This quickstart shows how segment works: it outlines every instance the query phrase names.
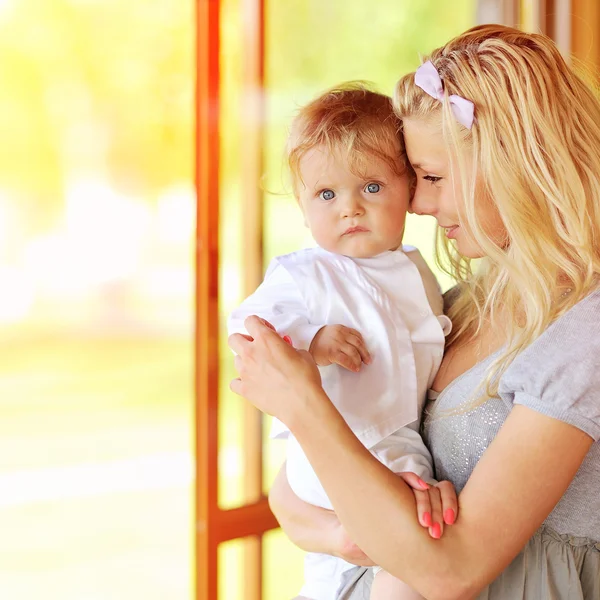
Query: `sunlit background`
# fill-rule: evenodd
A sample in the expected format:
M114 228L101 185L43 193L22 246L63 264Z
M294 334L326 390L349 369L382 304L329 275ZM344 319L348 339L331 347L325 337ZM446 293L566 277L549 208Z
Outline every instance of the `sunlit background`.
M194 55L195 21L194 0L0 0L0 412L0 598L14 600L190 600L193 592L193 244L195 224L194 165ZM267 134L265 152L266 258L312 244L289 192L281 159L287 125L298 106L333 84L348 80L368 80L389 94L397 77L420 63L418 57L474 23L474 0L378 0L288 0L266 3ZM221 319L240 301L241 217L244 191L239 150L244 108L242 95L241 0L222 0L221 247ZM243 501L241 488L240 401L229 394L226 383L232 375L231 359L223 343L220 469L220 505L231 508ZM277 600L295 595L301 582L301 554L277 531L266 536L265 598ZM222 598L243 599L238 541L223 545ZM410 219L406 239L432 261L432 222ZM283 457L282 445L265 443L268 485Z

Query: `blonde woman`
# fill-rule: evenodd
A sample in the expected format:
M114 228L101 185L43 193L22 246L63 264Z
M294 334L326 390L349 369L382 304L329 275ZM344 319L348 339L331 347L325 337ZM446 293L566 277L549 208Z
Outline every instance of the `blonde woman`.
M321 388L317 367L307 353L295 351L256 316L246 322L250 337L231 336L240 377L232 382L232 389L286 424L302 446L334 506L336 515L325 514L294 499L283 476L279 476L271 493L271 505L289 536L306 548L355 556L356 564L376 563L429 599L568 600L600 598L600 378L600 104L590 89L566 64L549 38L492 25L473 28L432 53L418 71L399 80L394 107L403 121L407 153L417 179L411 210L436 217L442 239L441 252L458 283L448 297L447 313L454 325L426 412L423 432L432 454L437 478L453 481L459 495L459 520L440 540L433 539L414 521L415 497L406 484L375 460L354 437ZM361 600L369 597L373 571L359 567L351 573L337 598ZM440 493L434 486L417 501L439 511Z

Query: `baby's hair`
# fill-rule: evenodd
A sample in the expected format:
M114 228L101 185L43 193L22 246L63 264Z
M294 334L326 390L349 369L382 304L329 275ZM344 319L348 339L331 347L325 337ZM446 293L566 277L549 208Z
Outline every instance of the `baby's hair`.
M394 101L398 117L439 123L444 140L462 176L465 213L462 224L483 250L485 257L474 270L472 260L459 256L453 243L439 235L438 258L458 281L458 292L448 312L455 326L448 342L474 334L487 322L508 334L508 344L491 367L485 382L485 398L497 394L499 378L517 355L543 333L554 320L597 286L600 273L600 104L595 94L565 61L550 38L496 25L483 25L468 30L428 56L442 78L446 101L440 103L415 85L413 73L402 78L397 84ZM485 232L479 214L482 197L491 199L507 231L507 240L501 247ZM475 103L475 121L471 130L458 125L446 98L454 93ZM478 179L467 174L467 159Z
M326 92L301 108L292 123L286 149L287 158L295 190L301 180L300 161L307 152L317 147L325 148L329 152L344 152L352 169L359 174L364 174L369 158L376 158L385 162L395 174L402 175L407 171L407 161L405 153L400 121L394 112L391 98L371 90L364 82L348 82Z

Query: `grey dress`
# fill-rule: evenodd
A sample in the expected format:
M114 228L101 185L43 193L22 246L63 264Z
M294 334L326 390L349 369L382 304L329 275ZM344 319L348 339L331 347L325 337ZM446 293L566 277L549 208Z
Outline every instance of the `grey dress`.
M585 298L554 323L532 344L514 360L501 379L498 396L473 410L460 415L440 416L440 412L456 407L468 401L496 355L489 356L449 384L437 398L432 394L424 416L423 435L432 453L437 478L451 480L459 494L477 463L506 419L513 405L519 404L573 425L589 434L595 440L570 486L547 519L505 571L478 596L478 600L600 600L600 443L600 290ZM338 600L368 600L373 575L372 569L357 568L347 574L346 582L338 594Z

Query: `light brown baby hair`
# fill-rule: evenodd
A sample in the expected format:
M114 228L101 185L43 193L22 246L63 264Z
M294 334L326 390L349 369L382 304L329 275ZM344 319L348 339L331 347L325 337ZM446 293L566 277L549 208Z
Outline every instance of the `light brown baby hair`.
M343 152L348 159L351 169L362 177L365 173L368 162L374 158L384 161L397 176L406 173L408 163L405 152L400 121L394 112L391 98L371 90L362 82L350 82L331 89L300 109L292 123L287 145L287 157L295 191L301 181L300 162L303 156L310 150L317 147L324 147L329 152Z

